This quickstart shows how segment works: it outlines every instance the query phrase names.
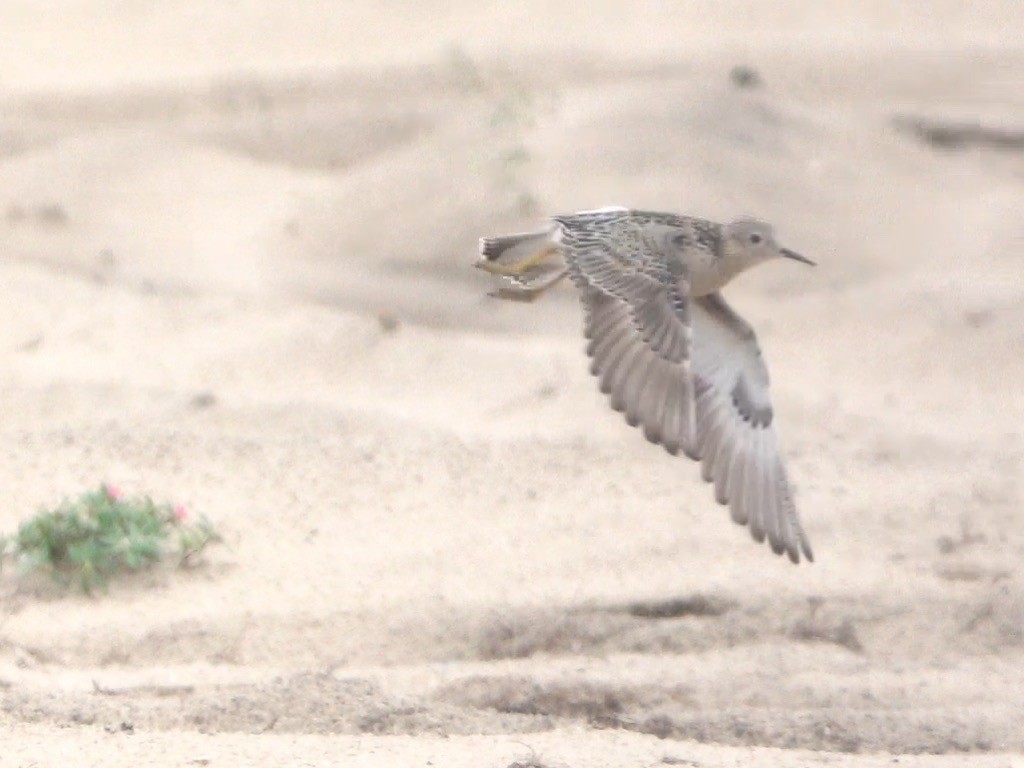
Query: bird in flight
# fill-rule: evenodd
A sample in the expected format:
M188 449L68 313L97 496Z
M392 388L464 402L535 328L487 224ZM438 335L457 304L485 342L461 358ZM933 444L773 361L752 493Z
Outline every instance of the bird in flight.
M700 462L702 479L713 484L716 501L729 507L733 521L748 526L752 537L797 564L802 557L813 562L813 552L799 519L774 428L768 372L753 329L722 297L721 288L746 269L779 257L814 265L810 260L777 244L770 224L743 217L726 224L669 213L611 207L552 217L548 226L538 231L481 239L478 267L505 279L505 286L491 294L507 300L532 301L567 276L579 291L585 315L584 326L591 371L614 409L624 413L628 424L640 427L649 441Z

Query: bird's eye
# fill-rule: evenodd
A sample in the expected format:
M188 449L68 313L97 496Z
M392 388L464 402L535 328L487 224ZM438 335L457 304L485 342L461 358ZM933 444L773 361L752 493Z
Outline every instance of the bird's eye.
M753 233L749 235L749 240L751 244L756 245L762 243L762 236L758 233Z

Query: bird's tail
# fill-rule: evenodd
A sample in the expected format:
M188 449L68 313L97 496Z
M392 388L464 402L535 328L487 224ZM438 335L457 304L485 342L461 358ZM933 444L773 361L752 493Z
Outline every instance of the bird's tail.
M567 270L559 245L553 240L551 229L481 239L479 249L480 258L475 266L493 274L506 278L511 285L495 294L502 298L532 298L565 276Z

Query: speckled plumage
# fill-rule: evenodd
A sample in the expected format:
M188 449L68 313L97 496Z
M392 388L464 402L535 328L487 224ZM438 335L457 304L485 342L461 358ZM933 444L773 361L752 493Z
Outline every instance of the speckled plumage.
M745 269L779 256L812 263L775 244L771 226L753 219L740 219L725 225L698 218L668 213L618 208L608 208L552 217L549 229L482 240L479 267L507 278L511 286L498 296L529 301L567 275L581 294L591 368L613 409L623 412L629 425L641 427L648 440L701 462L701 477L714 484L716 501L729 507L733 521L748 526L756 541L768 540L775 553L786 553L793 562L814 557L793 503L792 493L776 441L767 370L753 330L725 301L718 290Z
M594 211L552 217L563 229L561 241L571 250L590 247L597 244L606 247L624 267L634 267L657 274L665 265L665 257L644 247L643 233L645 228L652 225L672 227L679 231L683 247L701 249L713 254L721 243L721 226L708 220L670 213L620 208L608 208Z

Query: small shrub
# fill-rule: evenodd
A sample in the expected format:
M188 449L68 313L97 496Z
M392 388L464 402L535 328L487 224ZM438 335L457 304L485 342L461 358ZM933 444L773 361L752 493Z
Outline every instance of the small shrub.
M90 594L96 586L105 586L109 578L120 573L144 570L163 560L174 557L181 566L195 558L208 544L219 539L212 525L203 517L194 518L182 505L157 504L148 497L127 498L113 486L103 485L99 489L65 501L55 510L41 512L22 524L14 535L0 538L0 566L6 561L14 561L25 572L46 571L66 585L77 582L85 593Z

